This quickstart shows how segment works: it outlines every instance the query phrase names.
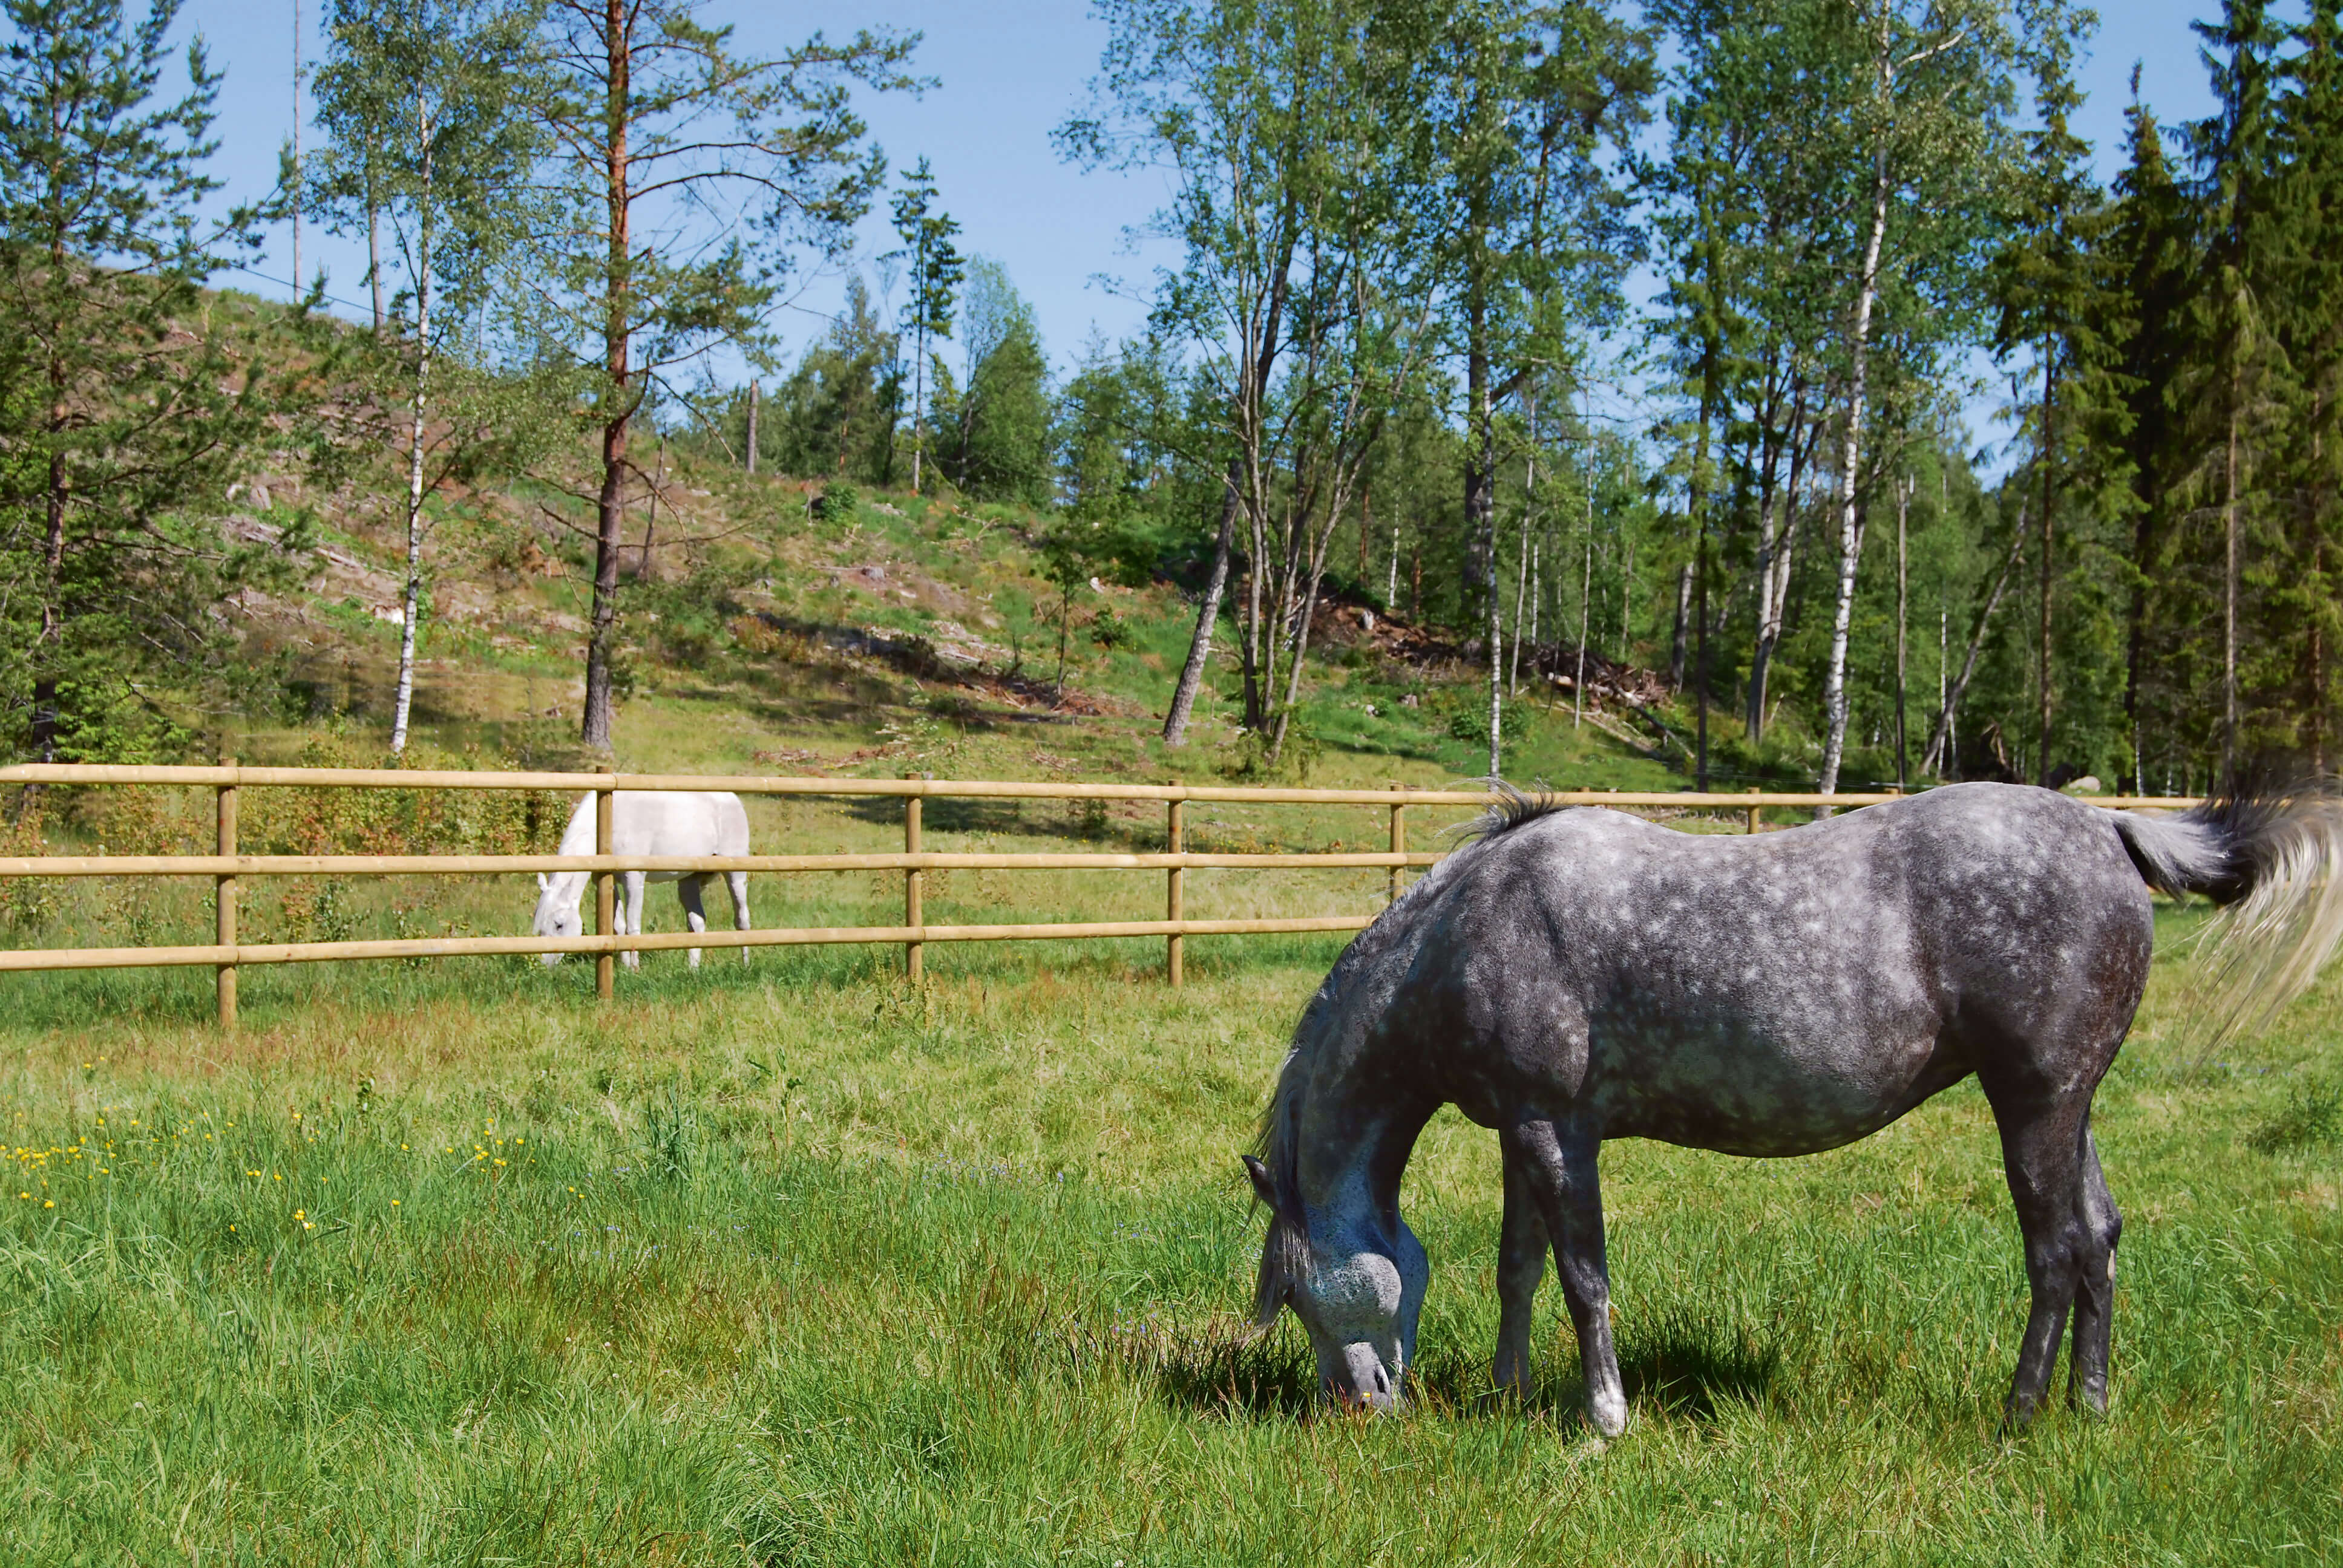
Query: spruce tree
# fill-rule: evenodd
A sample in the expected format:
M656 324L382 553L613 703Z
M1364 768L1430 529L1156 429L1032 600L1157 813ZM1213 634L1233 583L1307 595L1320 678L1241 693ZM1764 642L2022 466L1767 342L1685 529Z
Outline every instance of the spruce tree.
M2269 518L2261 462L2269 431L2286 397L2286 367L2268 315L2273 264L2274 178L2273 101L2280 34L2263 0L2226 0L2220 22L2191 24L2201 36L2217 109L2189 126L2189 143L2198 176L2197 196L2206 236L2205 274L2192 313L2194 345L2178 387L2195 416L2189 437L2195 457L2187 487L2198 512L2218 519L2219 764L2223 778L2233 778L2261 734L2248 731L2246 682L2255 606L2249 603L2248 554L2262 539L2259 526ZM2267 557L2252 564L2258 578L2283 564Z
M2054 606L2062 568L2062 524L2071 504L2087 517L2123 507L2129 498L2120 441L2128 411L2117 383L2116 357L2132 328L2104 241L2114 216L2090 172L2091 146L2072 132L2069 117L2083 100L2070 75L2075 37L2096 25L2096 16L2080 12L2069 26L2037 27L2031 50L2038 126L2026 136L2026 164L2017 179L2012 236L1995 262L1993 286L1999 309L1995 347L2003 359L2029 354L2039 391L2030 420L2036 459L2036 783L2048 788L2056 761L2053 720L2062 628Z
M2185 422L2175 396L2190 347L2190 322L2200 257L2194 209L2166 154L2164 136L2151 109L2137 98L2137 71L2134 71L2134 99L2127 111L2128 160L2115 182L2116 201L2100 246L2110 269L2112 286L2100 299L2101 307L2120 311L2127 332L2110 323L2100 335L2123 345L2112 382L2123 402L2121 458L2131 488L2124 697L2135 789L2147 794L2147 758L2166 755L2185 738L2173 728L2172 716L2186 708L2167 677L2177 602L2159 568L2174 540L2177 487L2189 465L2183 453ZM2149 733L2150 713L2162 715L2162 729L2152 747Z

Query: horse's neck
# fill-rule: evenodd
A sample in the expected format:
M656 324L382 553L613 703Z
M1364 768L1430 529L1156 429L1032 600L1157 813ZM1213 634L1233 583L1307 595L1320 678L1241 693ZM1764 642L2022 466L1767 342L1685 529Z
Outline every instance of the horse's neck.
M575 910L581 905L584 892L589 881L589 873L582 871L561 871L551 874L548 884L548 891L561 906ZM574 852L587 855L594 852L590 845L587 849Z
M1295 1171L1304 1208L1344 1224L1371 1223L1377 1231L1396 1233L1399 1185L1413 1145L1436 1105L1345 1092L1345 1085L1314 1094L1302 1121Z

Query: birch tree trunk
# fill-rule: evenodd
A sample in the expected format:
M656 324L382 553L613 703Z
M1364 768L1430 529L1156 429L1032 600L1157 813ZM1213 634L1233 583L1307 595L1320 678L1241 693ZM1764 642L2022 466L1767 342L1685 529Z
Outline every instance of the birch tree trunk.
M1863 520L1858 501L1858 469L1863 423L1866 407L1868 331L1876 292L1878 267L1888 209L1889 184L1886 149L1883 146L1875 155L1872 212L1859 280L1853 327L1850 397L1845 419L1839 481L1840 556L1831 643L1824 692L1827 728L1818 794L1835 794L1844 749L1848 712L1846 662L1854 596L1864 537ZM1829 808L1823 807L1817 815L1829 815Z
M1762 741L1771 660L1781 636L1791 578L1790 572L1798 517L1797 505L1807 449L1805 399L1807 389L1802 377L1795 386L1788 432L1781 448L1769 451L1761 484L1760 536L1755 568L1757 597L1755 636L1748 678L1745 730L1751 742ZM1775 467L1785 448L1789 466L1785 482L1777 487Z
M1231 559L1235 519L1239 505L1237 464L1233 458L1225 477L1222 516L1216 536L1213 558L1187 658L1172 695L1162 733L1167 747L1183 746L1195 697L1210 654L1212 633L1224 591Z
M413 388L407 514L407 567L400 649L390 742L392 755L403 755L411 717L422 582L421 562L427 402L431 355L430 300L432 268L433 157L429 120L418 111L418 139L422 151L418 230L414 272L417 292L417 367Z

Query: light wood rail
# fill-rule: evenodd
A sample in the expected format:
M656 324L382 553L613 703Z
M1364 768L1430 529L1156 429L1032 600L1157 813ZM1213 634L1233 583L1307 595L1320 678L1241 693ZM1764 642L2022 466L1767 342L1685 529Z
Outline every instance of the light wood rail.
M1213 869L1386 869L1385 904L1400 897L1403 869L1433 866L1443 854L1407 849L1406 812L1411 806L1485 808L1494 797L1486 789L1342 789L699 775L251 767L226 759L219 766L25 765L0 769L0 786L182 787L214 792L216 854L0 857L0 877L204 877L215 880L216 941L207 946L0 950L0 973L156 966L215 968L220 1026L236 1027L238 971L246 966L350 960L575 953L594 958L598 996L613 996L617 957L625 952L842 944L901 944L910 979L921 978L925 943L1164 938L1168 982L1182 983L1186 937L1349 931L1369 925L1371 913L1265 919L1184 919L1185 872ZM239 794L250 789L492 789L590 794L595 798L596 854L257 855L238 852ZM593 878L597 934L572 937L454 937L290 943L244 943L236 934L240 879L250 877L498 875L582 870ZM610 853L614 795L639 791L717 791L777 797L902 797L905 848L900 852L628 857ZM732 871L779 874L853 871L898 872L904 879L904 924L621 935L615 931L615 880L625 872L720 874ZM1166 876L1165 920L934 925L924 920L924 872L952 870L1161 870ZM930 799L1159 801L1166 804L1164 851L960 852L923 849L922 802ZM1189 850L1182 807L1188 803L1374 807L1387 812L1388 851L1232 852ZM1903 798L1897 793L1552 791L1539 797L1562 805L1596 805L1745 823L1745 832L1762 831L1765 809L1858 809ZM2090 805L2185 809L2195 798L2095 797Z

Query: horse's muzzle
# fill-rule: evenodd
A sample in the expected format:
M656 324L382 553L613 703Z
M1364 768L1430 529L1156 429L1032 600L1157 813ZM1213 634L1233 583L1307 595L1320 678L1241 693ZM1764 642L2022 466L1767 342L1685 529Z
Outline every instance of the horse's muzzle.
M1372 1344L1362 1342L1342 1346L1340 1368L1332 1369L1325 1382L1325 1392L1331 1401L1339 1405L1383 1413L1397 1412L1403 1404L1398 1379L1388 1369Z

